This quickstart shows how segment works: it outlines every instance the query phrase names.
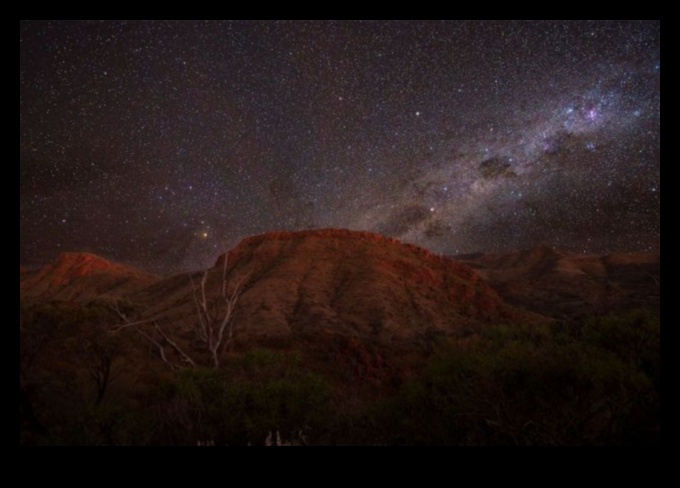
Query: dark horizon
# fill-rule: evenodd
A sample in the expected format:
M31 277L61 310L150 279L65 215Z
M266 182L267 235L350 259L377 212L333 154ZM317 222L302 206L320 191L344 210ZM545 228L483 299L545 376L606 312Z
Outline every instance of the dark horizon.
M660 21L163 21L20 21L20 262L25 265L50 262L63 251L84 251L164 275L211 266L224 247L232 248L244 237L271 231L337 227L381 233L447 255L529 248L539 244L596 253L660 250Z

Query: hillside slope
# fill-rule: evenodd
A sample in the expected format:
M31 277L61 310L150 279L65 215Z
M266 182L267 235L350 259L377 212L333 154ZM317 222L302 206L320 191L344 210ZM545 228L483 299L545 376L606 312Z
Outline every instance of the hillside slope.
M512 304L539 313L558 318L575 317L600 313L618 313L637 308L658 310L660 303L660 254L648 253L619 253L607 255L581 254L568 253L542 246L529 250L504 253L481 253L453 258L474 267L476 273L495 287L503 298Z
M509 307L489 285L466 265L430 253L424 249L370 233L330 229L265 234L246 239L228 253L227 277L232 291L235 283L243 279L243 292L236 307L234 325L240 342L292 344L301 338L339 335L383 345L418 341L436 334L458 334L486 323L539 320L536 316ZM195 323L196 310L192 294L191 275L186 274L159 281L143 291L135 298L145 305L144 317L155 318L159 323ZM221 286L224 259L223 255L208 272L206 297L216 297ZM196 285L200 280L200 274L193 274Z
M124 265L108 261L94 254L67 252L60 255L57 260L36 271L29 272L22 268L20 275L20 297L22 301L42 301L51 300L74 301L85 301L105 296L118 298L131 293L156 281L157 277L149 273Z

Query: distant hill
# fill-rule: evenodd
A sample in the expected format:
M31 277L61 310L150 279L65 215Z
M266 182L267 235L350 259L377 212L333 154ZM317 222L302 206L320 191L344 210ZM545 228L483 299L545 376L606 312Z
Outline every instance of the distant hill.
M51 300L74 301L85 301L104 296L115 297L121 297L128 294L157 280L157 276L128 266L111 262L93 254L87 253L75 253L67 252L61 254L55 261L36 271L29 272L21 266L20 281L20 299L26 301L40 301Z
M658 309L660 302L660 258L658 253L620 253L605 255L567 253L544 246L539 246L529 250L500 253L479 253L468 255L454 256L453 259L463 262L474 268L478 275L486 280L510 303L543 314L558 318L575 317L596 313L621 312L635 308Z

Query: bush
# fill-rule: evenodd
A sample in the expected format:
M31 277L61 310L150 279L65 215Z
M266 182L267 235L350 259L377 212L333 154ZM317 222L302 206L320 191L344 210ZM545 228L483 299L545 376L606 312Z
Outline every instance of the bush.
M438 445L567 445L636 443L640 435L658 422L659 396L654 384L658 376L658 322L637 316L596 321L584 326L581 338L559 332L557 328L496 327L483 333L477 341L465 346L461 344L434 360L423 377L404 385L398 396L386 406L383 437L387 443Z
M246 354L243 358L230 360L221 370L199 368L181 371L167 387L165 400L158 410L158 418L164 437L160 443L195 445L199 442L213 442L217 445L233 445L262 444L269 433L279 431L285 440L300 439L300 433L321 428L328 400L328 387L320 377L303 370L298 357L290 354L265 351L257 351Z
M104 403L110 395L112 385L117 385L126 368L125 362L120 359L126 354L127 344L123 337L110 334L109 326L115 319L115 315L106 304L99 302L80 304L54 302L20 308L20 443L25 444L56 444L83 443L85 438L94 441L95 423L103 424L101 411L106 408L94 408ZM97 438L96 443L102 444L112 443L113 436L108 438Z

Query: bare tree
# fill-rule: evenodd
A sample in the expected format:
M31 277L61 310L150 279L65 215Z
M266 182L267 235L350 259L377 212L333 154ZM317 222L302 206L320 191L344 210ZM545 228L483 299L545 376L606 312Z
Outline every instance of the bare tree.
M195 284L192 277L192 291L198 317L196 331L199 339L210 352L214 368L219 368L221 354L226 346L232 347L234 334L234 310L243 290L243 284L248 275L244 275L237 281L232 290L229 290L229 284L227 278L228 253L225 253L222 272L222 277L218 294L210 302L206 295L206 285L208 277L208 270L204 271L199 287Z
M199 284L191 277L192 294L197 314L197 321L192 325L201 346L209 352L213 369L217 369L220 365L220 359L225 349L232 346L234 338L234 314L237 303L243 291L243 284L249 275L244 275L232 286L227 278L228 258L228 253L225 252L219 291L211 299L206 290L209 274L209 270L204 271ZM116 327L116 330L132 327L157 349L160 357L167 366L172 370L188 367L197 367L198 363L172 338L171 334L154 319L131 321L115 302L112 306L124 323ZM174 351L179 357L181 362L172 361L167 351Z
M160 327L156 320L152 320L130 321L126 315L120 311L118 304L114 302L113 307L125 323L118 325L113 330L117 332L123 329L132 328L143 337L158 350L159 355L163 362L173 371L182 368L183 366L171 360L166 352L166 348L173 350L179 355L182 362L192 367L197 367L196 363L177 343L171 336Z

